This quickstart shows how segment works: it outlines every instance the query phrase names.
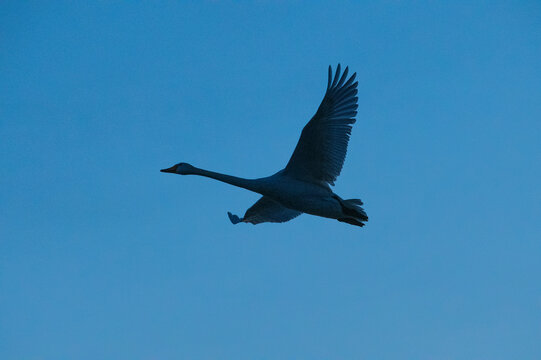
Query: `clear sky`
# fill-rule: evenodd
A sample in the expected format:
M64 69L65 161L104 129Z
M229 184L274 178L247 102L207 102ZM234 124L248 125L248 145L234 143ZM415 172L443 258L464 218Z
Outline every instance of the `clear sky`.
M150 2L106 1L84 2L2 1L0 11L0 359L156 360L161 359L541 359L541 6L538 1L386 2ZM334 190L344 198L362 198L370 220L364 229L307 214L285 224L231 225L226 211L241 214L260 196L209 179L162 174L158 170L182 161L207 169L245 177L262 177L276 172L286 164L304 125L312 117L325 91L328 65L340 63L359 74L359 110L345 165Z

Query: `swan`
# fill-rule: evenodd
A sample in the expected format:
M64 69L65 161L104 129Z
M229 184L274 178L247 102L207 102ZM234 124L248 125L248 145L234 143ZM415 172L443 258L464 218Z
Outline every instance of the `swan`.
M328 81L325 95L316 113L303 129L300 138L292 155L285 168L270 176L256 179L247 179L201 169L182 162L168 168L160 170L161 172L185 175L198 175L213 179L263 195L255 204L248 209L243 218L228 212L229 219L234 225L241 222L255 224L267 222L280 223L286 222L304 213L338 220L338 221L362 227L368 218L362 207L363 203L360 199L343 199L330 190L340 173L345 159L348 143L357 112L357 91L356 72L348 78L348 66L342 74L339 63L334 76L330 65L328 71Z

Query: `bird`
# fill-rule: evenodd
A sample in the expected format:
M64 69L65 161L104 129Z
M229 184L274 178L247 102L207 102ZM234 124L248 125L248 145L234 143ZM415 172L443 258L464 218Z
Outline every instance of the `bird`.
M270 176L253 179L242 178L197 168L187 163L182 162L160 171L166 173L185 175L197 175L213 179L260 194L263 196L240 217L228 212L229 219L233 224L244 223L258 224L267 222L274 223L282 223L293 219L304 213L337 220L341 222L361 227L368 221L368 216L362 207L363 203L360 199L343 199L333 192L331 188L340 174L344 163L353 124L356 122L357 109L358 105L356 72L348 78L348 67L342 72L338 63L334 77L331 65L328 69L328 80L325 95L315 114L304 127L294 151L285 168Z

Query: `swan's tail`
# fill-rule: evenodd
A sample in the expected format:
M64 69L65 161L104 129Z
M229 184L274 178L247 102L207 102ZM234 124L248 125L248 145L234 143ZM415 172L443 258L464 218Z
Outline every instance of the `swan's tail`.
M351 199L345 200L338 198L339 201L342 207L342 211L346 216L337 220L361 227L365 225L364 222L368 221L368 217L366 213L362 207L363 203L360 199Z

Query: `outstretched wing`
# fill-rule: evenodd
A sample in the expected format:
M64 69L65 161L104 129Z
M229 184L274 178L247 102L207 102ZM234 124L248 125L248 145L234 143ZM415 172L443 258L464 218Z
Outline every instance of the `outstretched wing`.
M357 111L357 88L358 82L354 82L356 72L347 80L348 67L340 77L340 63L333 78L330 66L326 93L316 113L304 128L294 152L285 169L286 174L309 181L322 181L333 185L340 173L345 159L349 139Z
M286 222L302 214L301 212L287 208L268 197L264 196L257 201L254 205L247 210L243 218L241 218L228 212L229 218L234 225L240 222L248 222L253 224L257 224L265 222L272 222L279 223Z

